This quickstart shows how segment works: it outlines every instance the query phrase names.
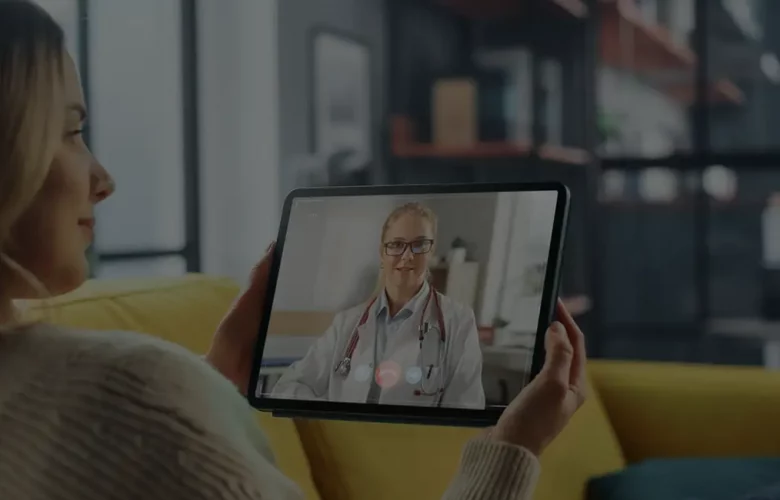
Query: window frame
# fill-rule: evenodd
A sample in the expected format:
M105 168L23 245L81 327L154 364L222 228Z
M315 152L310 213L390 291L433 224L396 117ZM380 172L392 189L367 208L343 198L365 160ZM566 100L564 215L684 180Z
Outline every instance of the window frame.
M145 260L161 257L179 256L185 259L187 273L200 273L202 267L200 217L200 158L198 146L199 142L199 108L197 26L197 0L180 0L181 6L180 33L182 44L182 78L183 148L185 223L185 245L177 249L147 248L124 252L103 252L93 246L88 252L93 278L97 274L101 263ZM89 10L91 0L78 0L79 28L79 63L83 89L87 106L90 104L90 25ZM85 141L89 146L91 137L88 128L85 132Z

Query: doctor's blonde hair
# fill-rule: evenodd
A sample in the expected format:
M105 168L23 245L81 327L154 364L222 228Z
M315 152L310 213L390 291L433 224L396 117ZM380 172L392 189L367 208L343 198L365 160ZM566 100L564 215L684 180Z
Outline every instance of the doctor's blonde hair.
M0 324L8 326L16 319L12 301L13 287L20 283L36 292L42 298L46 296L46 289L33 274L25 269L10 256L14 249L12 229L32 203L43 185L58 147L65 117L64 76L64 62L65 58L64 33L57 23L38 5L28 0L1 0L0 5Z
M385 237L391 225L404 215L412 215L425 220L429 222L434 238L437 233L438 225L438 217L430 208L418 202L409 202L395 208L386 218L380 234L380 253L384 251ZM380 268L378 276L377 285L373 295L374 297L379 295L384 288L384 270ZM428 275L427 279L430 280L430 270L428 270Z

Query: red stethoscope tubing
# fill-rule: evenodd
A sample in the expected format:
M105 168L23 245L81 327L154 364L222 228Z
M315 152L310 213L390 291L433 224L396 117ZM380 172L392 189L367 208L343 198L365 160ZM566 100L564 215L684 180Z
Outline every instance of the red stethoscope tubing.
M425 302L420 319L419 332L419 338L422 348L422 343L425 333L423 327L426 313L430 304L431 298L434 300L437 311L437 318L439 326L440 340L443 344L446 339L443 314L441 309L440 300L437 292L431 287ZM350 362L355 351L359 340L359 328L365 325L368 319L371 308L378 298L375 297L370 301L353 332L351 336L342 360L342 363L349 361Z

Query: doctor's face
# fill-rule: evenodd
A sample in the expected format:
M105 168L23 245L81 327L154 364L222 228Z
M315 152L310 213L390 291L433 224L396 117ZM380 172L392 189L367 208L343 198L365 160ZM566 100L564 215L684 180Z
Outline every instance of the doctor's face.
M427 219L414 214L403 214L390 224L384 236L381 251L381 256L386 285L402 288L419 286L423 283L426 277L430 256L433 255L434 239L432 224Z

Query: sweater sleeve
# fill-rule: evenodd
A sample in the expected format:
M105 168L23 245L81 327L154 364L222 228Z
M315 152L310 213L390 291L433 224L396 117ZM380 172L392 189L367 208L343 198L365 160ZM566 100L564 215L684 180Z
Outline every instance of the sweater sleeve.
M487 440L482 438L470 441L465 447L459 470L444 496L442 500L531 500L539 476L540 468L537 458L526 449L516 446Z
M162 349L157 346L139 348L108 368L103 378L101 399L113 409L104 416L106 429L103 433L105 455L99 458L106 464L112 463L109 478L102 477L97 481L133 484L132 488L126 486L128 498L151 500L299 500L304 497L298 487L275 467L269 446L254 417L253 411L231 383L202 360L175 346Z

